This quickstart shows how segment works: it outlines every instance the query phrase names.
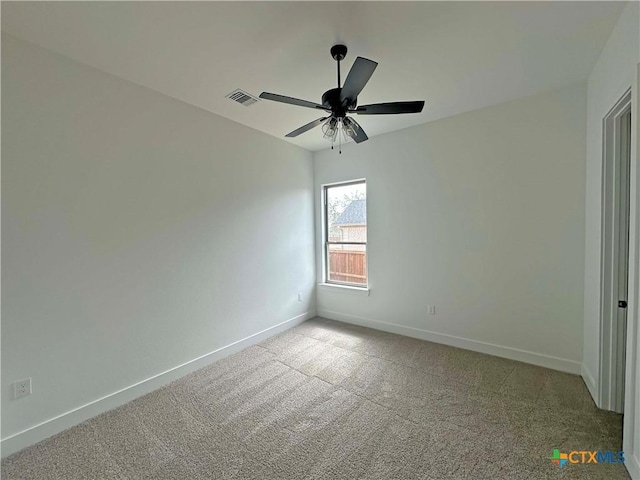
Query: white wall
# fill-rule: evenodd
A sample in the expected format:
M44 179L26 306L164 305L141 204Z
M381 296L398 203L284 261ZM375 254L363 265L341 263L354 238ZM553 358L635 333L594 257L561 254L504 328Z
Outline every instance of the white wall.
M602 174L602 123L606 114L632 85L637 64L640 60L640 47L638 41L640 26L638 2L630 2L623 12L588 79L587 104L586 202L584 328L584 355L583 376L595 400L599 403L597 386L599 382L599 339L600 317L601 236Z
M638 141L638 112L640 114L638 80L640 75L640 3L630 1L623 11L588 79L587 102L586 213L585 260L584 350L583 376L596 403L600 405L599 391L600 379L599 363L600 349L600 320L601 304L600 297L602 221L602 144L603 134L602 127L604 117L629 88L635 87L632 93L635 97L632 118L635 134L632 134L632 143L635 147L635 154L632 158L630 248L631 265L628 322L630 334L628 339L625 412L623 442L627 467L633 479L640 479L640 431L638 420L640 416L640 355L638 351L640 344L640 325L638 300L640 296L638 276L638 261L640 234L638 223L640 216L640 173Z
M578 373L582 359L586 86L577 85L376 137L361 145L346 145L342 154L329 150L317 153L314 158L316 193L316 231L320 231L320 185L357 178L367 179L368 204L370 296L357 296L331 287L318 288L318 313L323 316L375 327ZM427 304L436 304L436 316L427 315Z
M309 152L186 104L4 35L2 39L2 149L3 171L2 214L2 421L3 455L137 395L218 356L212 356L52 421L47 421L292 318L290 325L314 314L314 283L313 166ZM12 399L12 382L26 377L33 378L33 395L19 400ZM304 302L297 302L297 291L303 292Z

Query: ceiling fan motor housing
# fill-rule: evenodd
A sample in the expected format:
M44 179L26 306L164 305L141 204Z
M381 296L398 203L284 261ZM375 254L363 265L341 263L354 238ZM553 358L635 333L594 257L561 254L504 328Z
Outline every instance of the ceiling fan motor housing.
M346 116L348 109L354 109L357 103L357 98L352 101L347 105L343 105L340 99L342 88L335 88L327 91L322 95L322 105L326 106L331 108L333 115L338 117L342 117Z

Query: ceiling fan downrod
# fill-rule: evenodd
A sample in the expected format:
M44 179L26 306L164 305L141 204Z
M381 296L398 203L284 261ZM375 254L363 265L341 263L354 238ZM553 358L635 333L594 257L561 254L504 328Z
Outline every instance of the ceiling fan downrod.
M338 88L341 88L341 80L340 63L346 56L347 52L347 48L344 44L339 44L333 46L330 51L332 57L337 63Z

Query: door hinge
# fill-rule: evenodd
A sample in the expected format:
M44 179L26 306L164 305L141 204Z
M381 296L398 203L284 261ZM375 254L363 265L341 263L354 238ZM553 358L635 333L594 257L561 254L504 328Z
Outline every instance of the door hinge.
M627 308L627 301L621 300L619 300L618 305L619 308Z

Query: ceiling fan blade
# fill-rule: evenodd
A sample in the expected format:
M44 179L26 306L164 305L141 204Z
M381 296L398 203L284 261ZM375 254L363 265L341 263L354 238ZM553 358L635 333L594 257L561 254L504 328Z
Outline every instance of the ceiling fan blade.
M356 135L350 136L356 143L361 143L369 139L365 132L362 128L353 118L347 118L344 120L348 121L349 126L352 128Z
M358 106L358 108L349 113L356 113L362 115L396 114L414 113L418 113L422 111L425 103L424 101L410 101L406 102L395 102L374 104Z
M321 124L325 121L330 118L330 116L328 117L320 118L309 123L291 132L284 137L296 137L301 134Z
M267 92L262 92L259 96L260 98L288 104L316 109L329 110L328 107L312 102L291 97L276 94Z
M340 99L343 103L348 99L348 104L352 103L358 96L371 77L378 64L377 62L361 57L357 57L342 87Z

